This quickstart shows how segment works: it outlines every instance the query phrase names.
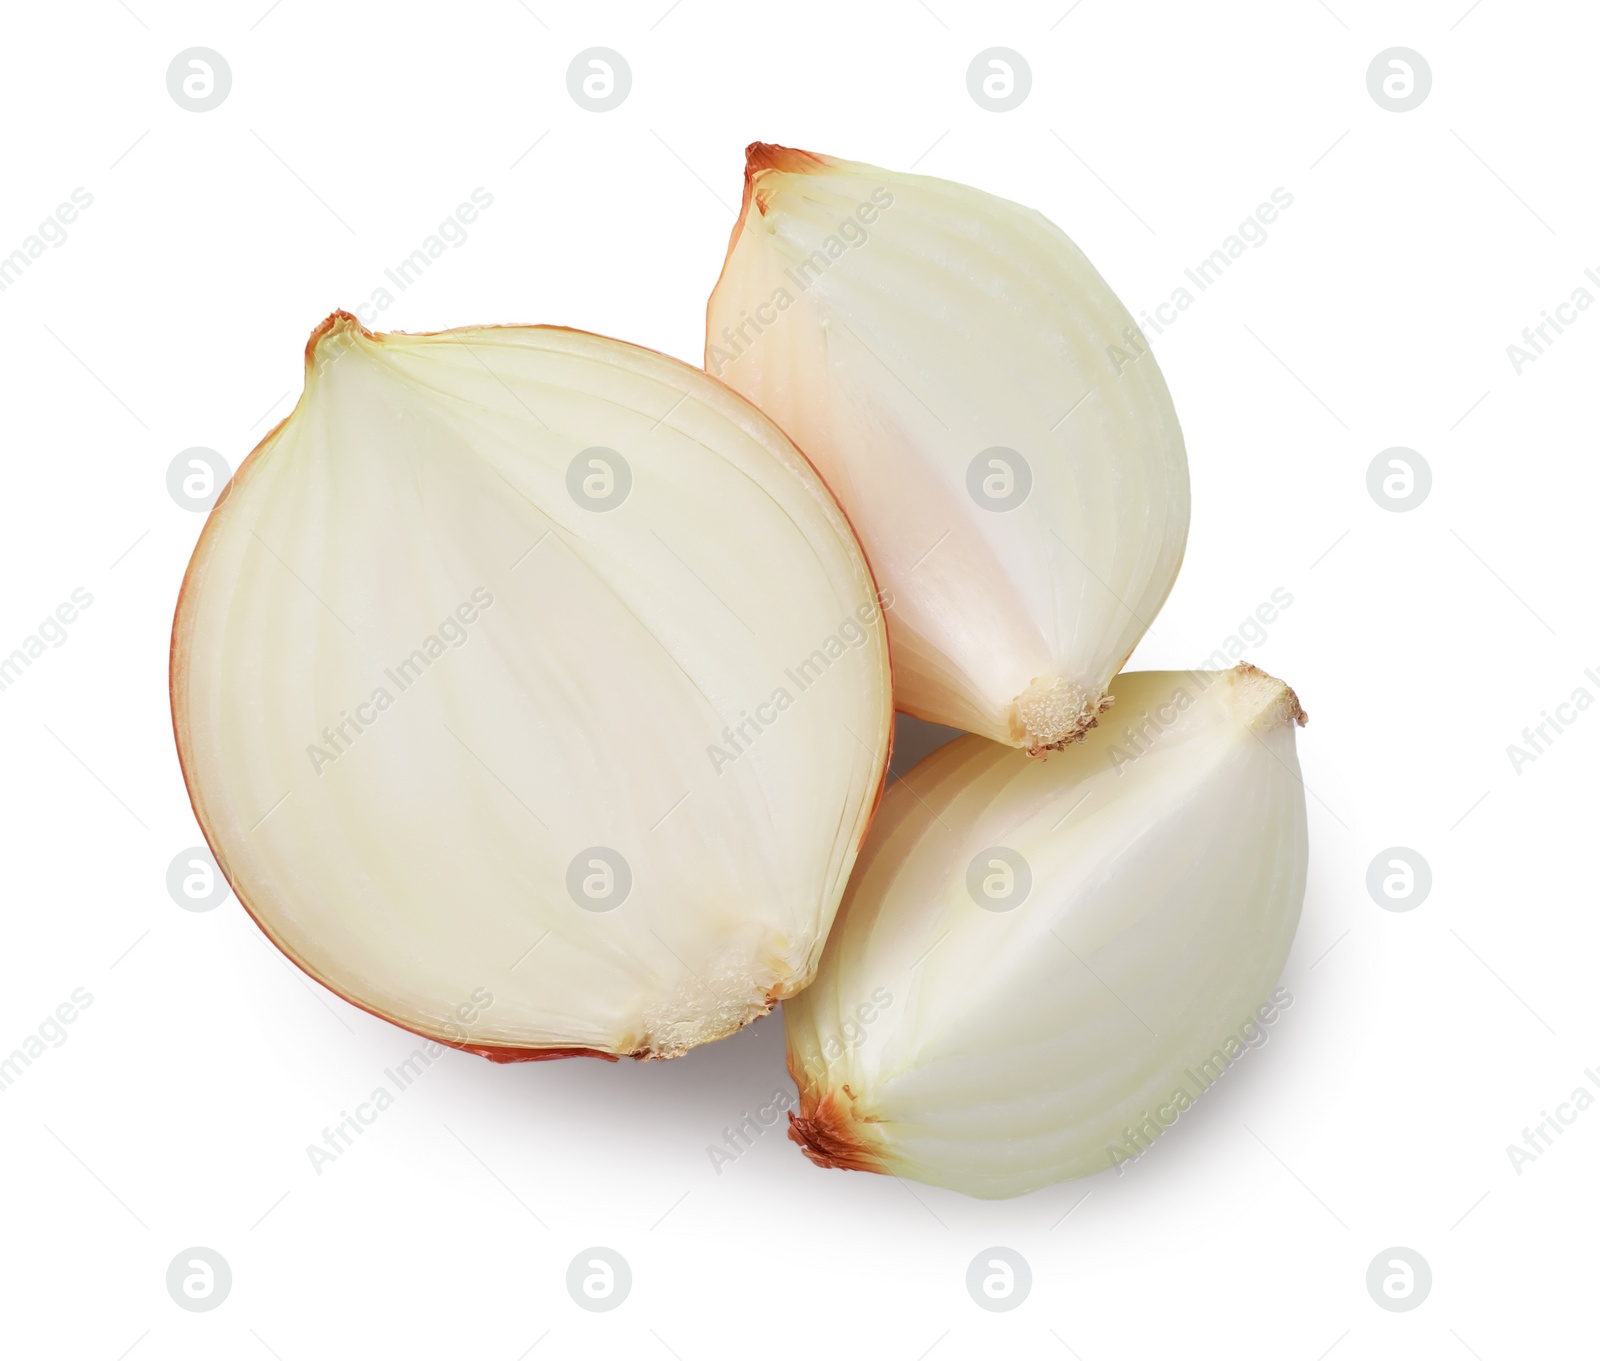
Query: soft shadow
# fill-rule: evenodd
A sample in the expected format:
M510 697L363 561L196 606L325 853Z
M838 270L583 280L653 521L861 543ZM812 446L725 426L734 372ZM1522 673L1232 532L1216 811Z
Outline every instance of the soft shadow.
M965 735L961 730L924 721L905 714L896 714L893 749L886 783L891 785L905 774L928 754L958 737Z

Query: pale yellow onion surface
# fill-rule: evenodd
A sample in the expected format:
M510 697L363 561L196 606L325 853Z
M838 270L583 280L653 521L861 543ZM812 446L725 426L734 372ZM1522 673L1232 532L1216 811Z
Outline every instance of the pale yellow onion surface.
M769 413L812 459L849 514L879 581L896 600L890 621L897 707L919 717L1034 750L1073 741L1093 722L1110 679L1128 657L1171 589L1188 535L1189 491L1183 440L1164 380L1124 306L1076 246L1038 212L966 186L757 143L750 148L742 216L708 308L706 367Z
M637 346L556 327L479 328L428 335L373 335L338 313L312 336L302 401L242 467L208 521L188 572L174 626L171 696L179 751L195 810L231 886L271 938L309 973L356 1004L417 1031L508 1060L576 1050L667 1057L736 1029L810 980L880 787L891 723L887 651L870 574L841 512L806 461L765 416L699 370ZM598 846L619 855L625 869L586 853Z
M1293 732L1304 717L1292 690L1249 666L1223 673L1129 672L1113 682L1116 719L1044 761L970 735L934 751L888 791L858 864L815 984L784 1004L790 1069L800 1088L800 1112L790 1135L822 1165L885 1172L992 1199L1122 1165L1191 1107L1252 1041L1295 934L1306 881L1308 832Z

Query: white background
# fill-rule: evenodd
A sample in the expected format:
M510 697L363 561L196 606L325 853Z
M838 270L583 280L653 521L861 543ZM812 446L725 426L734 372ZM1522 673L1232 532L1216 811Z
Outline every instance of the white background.
M1573 1355L1591 1344L1600 1111L1587 1111L1519 1174L1506 1149L1598 1069L1593 775L1600 712L1591 710L1519 774L1505 749L1600 666L1592 574L1598 308L1516 374L1505 348L1600 268L1600 206L1592 164L1600 22L1586 6L1293 0L1237 4L811 2L800 6L487 0L435 5L105 2L9 7L0 64L5 141L0 253L15 248L79 185L95 202L0 298L5 447L0 517L0 652L16 646L78 586L95 602L0 700L4 859L0 1054L81 986L94 1002L0 1099L0 1325L9 1355L75 1358L770 1356L1443 1358ZM1247 658L1294 684L1313 719L1300 738L1313 833L1310 892L1285 981L1297 998L1268 1042L1128 1172L997 1203L808 1164L776 1127L719 1175L706 1152L728 1126L785 1090L781 1018L670 1064L545 1063L503 1067L451 1053L319 1177L305 1150L413 1047L408 1036L322 992L275 954L233 900L207 914L179 911L164 887L168 862L200 840L175 761L165 692L170 611L202 519L168 498L167 464L195 444L237 463L298 396L304 338L331 308L355 306L476 186L495 196L467 239L375 320L386 330L516 321L574 324L698 360L704 308L739 200L743 145L760 138L964 181L1040 208L1074 237L1138 316L1281 185L1294 205L1155 345L1187 433L1195 506L1184 573L1135 664L1194 666L1279 586L1295 601ZM628 1258L633 1294L612 1314L582 1312L565 1291L567 1262L596 1243ZM977 1309L963 1283L974 1254L1003 1244L1030 1261L1034 1293L1011 1314ZM165 1291L167 1263L194 1244L223 1254L235 1283L214 1313L182 1312ZM1432 1264L1433 1293L1414 1313L1379 1310L1364 1286L1369 1261L1401 1244ZM634 89L614 113L586 112L566 92L567 63L596 44L626 56ZM1024 54L1035 83L1020 109L996 115L968 97L967 63L996 44ZM1427 858L1434 889L1413 912L1380 911L1364 886L1372 857L1398 844ZM164 82L173 55L201 44L227 57L233 90L212 113L178 108ZM1367 494L1368 463L1394 444L1419 450L1434 471L1428 501L1397 515ZM1434 87L1414 112L1386 112L1367 93L1368 62L1395 44L1425 55Z

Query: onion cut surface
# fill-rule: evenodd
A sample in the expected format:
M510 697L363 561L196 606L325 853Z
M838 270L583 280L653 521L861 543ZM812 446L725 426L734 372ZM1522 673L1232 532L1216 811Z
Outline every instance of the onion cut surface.
M848 513L880 583L896 600L889 627L899 710L1039 753L1080 739L1104 707L1104 692L1168 596L1184 553L1190 511L1184 444L1165 381L1128 312L1079 249L1040 213L966 186L756 142L749 148L743 209L708 308L706 367L762 408L807 452Z
M303 399L242 466L209 517L186 576L174 623L171 676L174 733L194 809L229 884L267 934L297 965L354 1004L432 1038L506 1061L576 1052L665 1058L733 1031L809 982L882 783L892 719L887 651L874 583L844 516L806 460L763 414L699 370L637 346L557 327L491 327L422 335L374 335L337 312L311 337Z
M937 749L886 792L813 986L784 1004L789 1066L801 1096L789 1135L819 1165L889 1173L993 1199L1108 1169L1136 1156L1252 1044L1293 940L1306 884L1308 831L1293 730L1305 719L1292 690L1251 667L1221 673L1131 672L1113 682L1117 720L1043 761L970 735Z

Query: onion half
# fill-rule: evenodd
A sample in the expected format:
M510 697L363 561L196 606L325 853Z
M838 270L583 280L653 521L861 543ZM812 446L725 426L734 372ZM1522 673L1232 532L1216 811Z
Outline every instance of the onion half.
M349 1001L418 1033L505 1061L569 1053L667 1057L731 1032L809 982L879 791L891 737L890 674L875 585L844 516L808 463L766 417L701 371L637 346L558 327L491 327L422 335L374 335L337 312L311 336L303 399L242 466L208 519L186 576L173 625L170 690L177 747L194 809L225 877L264 931L296 964Z

